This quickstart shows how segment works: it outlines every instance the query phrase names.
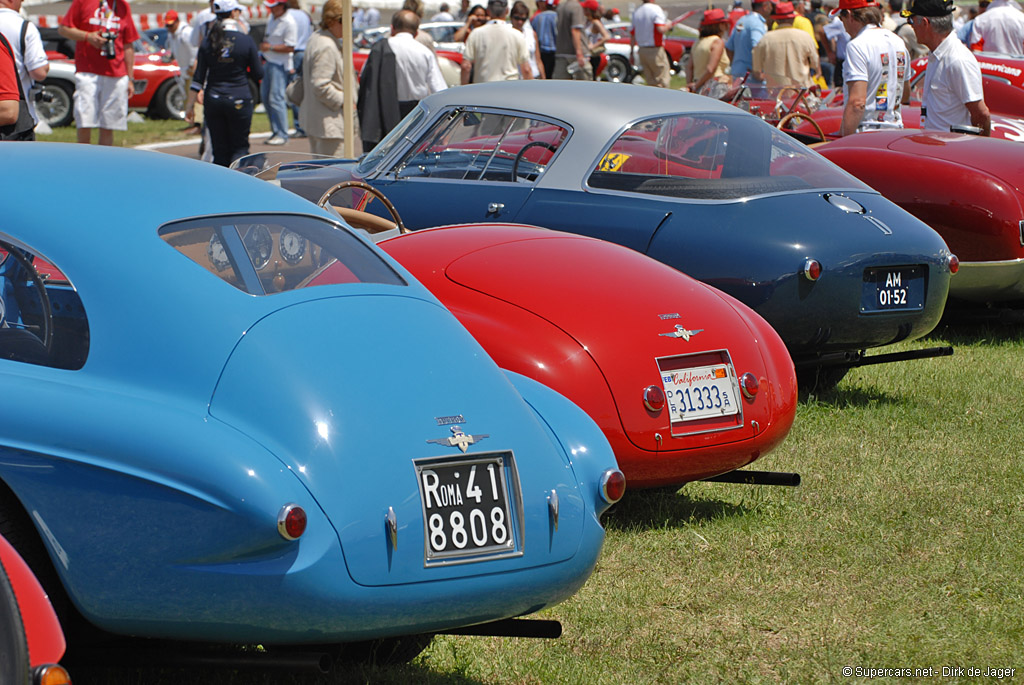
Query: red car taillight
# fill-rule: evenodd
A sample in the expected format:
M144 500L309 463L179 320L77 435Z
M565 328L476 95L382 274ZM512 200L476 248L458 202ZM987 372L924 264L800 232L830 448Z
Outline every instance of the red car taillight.
M651 385L644 389L643 396L644 405L649 411L656 412L660 412L664 407L666 399L663 389L655 385Z
M608 469L603 474L600 481L600 490L602 498L609 504L613 504L619 501L624 494L626 484L624 475L619 469Z
M744 396L749 400L753 400L759 390L759 380L754 374L747 372L742 375L739 379L740 388Z
M279 513L277 524L278 530L282 537L287 540L294 540L299 538L305 531L307 523L307 516L304 510L297 504L291 503L284 506Z

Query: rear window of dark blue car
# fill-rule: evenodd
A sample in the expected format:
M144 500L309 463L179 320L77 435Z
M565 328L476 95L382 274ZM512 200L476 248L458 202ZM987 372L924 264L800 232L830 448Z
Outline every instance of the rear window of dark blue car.
M234 287L254 295L266 295L313 286L346 283L374 283L406 286L405 281L370 247L344 229L313 216L261 214L205 217L166 225L158 231L166 243Z

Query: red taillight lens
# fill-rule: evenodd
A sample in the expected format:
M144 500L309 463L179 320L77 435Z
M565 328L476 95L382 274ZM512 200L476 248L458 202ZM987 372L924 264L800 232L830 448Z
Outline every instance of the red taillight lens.
M624 474L619 469L608 469L603 473L600 483L600 490L603 498L608 504L613 504L620 500L624 494L626 485Z
M278 530L282 537L288 540L294 540L300 537L305 531L307 523L307 517L305 511L298 504L290 503L281 508L278 518Z
M754 374L747 372L742 375L739 380L740 387L743 394L746 398L751 400L755 397L759 390L759 379Z
M803 275L810 281L816 281L820 278L822 271L822 266L816 259L807 259L804 264L803 269Z
M646 407L649 411L656 412L660 412L664 407L666 398L663 389L654 385L646 387L643 394L643 400Z
M955 274L959 271L960 261L956 255L951 254L948 260L949 270L951 274Z

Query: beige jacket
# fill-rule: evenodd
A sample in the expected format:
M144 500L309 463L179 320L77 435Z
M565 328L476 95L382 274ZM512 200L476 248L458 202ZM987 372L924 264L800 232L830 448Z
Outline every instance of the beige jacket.
M344 137L344 125L342 111L344 101L343 82L343 59L338 43L329 31L323 29L310 36L303 61L303 99L300 108L300 124L310 137L340 139ZM356 119L356 140L359 140L358 123Z

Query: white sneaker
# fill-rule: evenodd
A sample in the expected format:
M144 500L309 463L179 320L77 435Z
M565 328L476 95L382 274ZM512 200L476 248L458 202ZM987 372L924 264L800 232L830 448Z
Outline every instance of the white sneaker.
M265 141L265 144L277 146L286 144L288 140L278 136L274 136Z

